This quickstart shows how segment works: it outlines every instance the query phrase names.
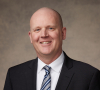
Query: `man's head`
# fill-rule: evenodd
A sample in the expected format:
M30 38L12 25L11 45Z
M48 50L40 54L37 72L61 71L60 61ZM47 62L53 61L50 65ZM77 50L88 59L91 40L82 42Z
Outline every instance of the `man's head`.
M29 34L31 42L33 45L36 51L37 55L41 60L45 60L46 58L50 59L51 62L58 57L59 57L60 53L61 55L62 49L62 39L63 41L66 37L66 28L64 27L63 26L62 20L60 14L54 10L49 8L43 7L45 8L42 8L36 11L32 16L30 20L30 29Z

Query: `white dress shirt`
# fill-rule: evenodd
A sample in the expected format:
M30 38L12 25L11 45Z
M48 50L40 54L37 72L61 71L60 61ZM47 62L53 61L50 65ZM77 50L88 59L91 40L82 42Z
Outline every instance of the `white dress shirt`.
M50 75L51 73L51 90L55 90L59 77L61 70L64 60L64 55L62 51L62 54L54 61L50 64L49 65L51 68ZM37 90L40 90L42 84L43 78L44 80L45 70L43 68L46 64L43 62L38 58L38 62L37 73Z

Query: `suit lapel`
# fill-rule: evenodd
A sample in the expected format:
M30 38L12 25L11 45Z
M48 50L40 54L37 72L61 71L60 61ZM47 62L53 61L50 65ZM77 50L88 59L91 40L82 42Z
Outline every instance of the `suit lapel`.
M30 63L29 68L26 73L27 85L27 90L36 90L36 81L37 67L37 59L34 60Z
M72 71L71 70L72 66L73 68L73 63L71 59L67 57L68 56L64 53L65 58L64 63L62 67L61 74L60 74L58 82L55 90L67 90L68 87L73 76L74 76L74 72Z

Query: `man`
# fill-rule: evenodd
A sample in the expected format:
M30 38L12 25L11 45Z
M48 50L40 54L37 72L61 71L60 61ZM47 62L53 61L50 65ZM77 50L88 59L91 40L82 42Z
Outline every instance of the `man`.
M30 29L29 34L30 40L34 47L36 51L37 55L38 58L35 59L16 66L12 67L8 70L7 76L4 88L4 90L100 90L100 71L91 66L87 64L77 61L73 60L66 55L65 52L62 51L62 43L65 38L66 38L66 28L64 27L63 26L62 20L60 14L56 11L49 8L44 7L36 11L32 16L30 20Z

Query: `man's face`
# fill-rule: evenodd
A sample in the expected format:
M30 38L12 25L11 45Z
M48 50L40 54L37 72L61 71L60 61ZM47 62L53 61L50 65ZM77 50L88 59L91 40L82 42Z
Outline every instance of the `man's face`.
M62 28L60 25L58 18L54 15L44 14L45 15L40 14L42 15L35 15L31 18L30 25L31 30L30 30L29 34L31 42L33 45L36 51L38 58L41 54L42 56L45 55L50 55L52 56L56 54L56 55L62 52L62 39L63 41L66 37L66 28Z

